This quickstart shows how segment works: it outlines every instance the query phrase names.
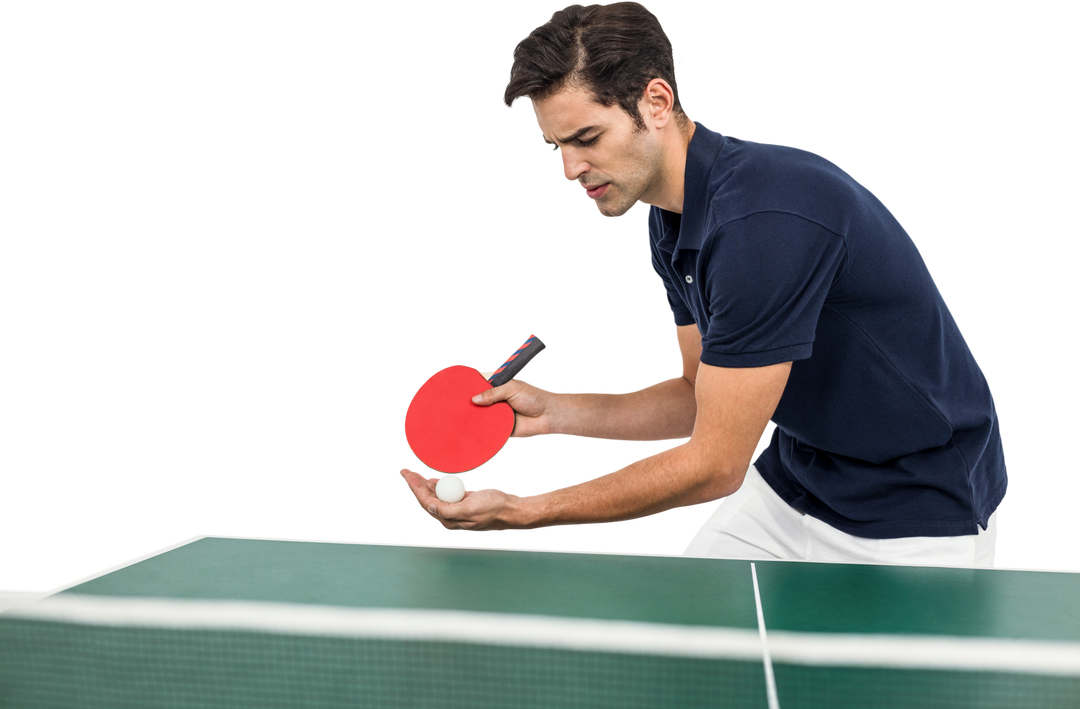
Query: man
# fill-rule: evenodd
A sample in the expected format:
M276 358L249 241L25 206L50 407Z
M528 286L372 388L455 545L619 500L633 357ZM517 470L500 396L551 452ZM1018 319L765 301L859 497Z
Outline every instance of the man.
M518 45L504 101L529 96L545 141L561 151L566 179L579 181L604 216L620 216L638 201L652 205L649 220L653 263L667 290L682 355L683 376L628 395L558 395L515 381L477 396L480 405L506 400L517 413L517 437L554 433L636 440L690 437L681 445L589 482L525 499L494 490L475 491L453 505L434 496L434 481L402 470L419 503L448 528L497 529L622 520L728 497L686 550L696 556L991 566L994 543L993 513L1005 493L1006 475L997 419L989 389L910 238L881 203L836 166L807 152L727 138L687 119L679 103L670 44L655 17L637 3L565 8ZM751 466L752 454L770 418L777 424L770 446Z

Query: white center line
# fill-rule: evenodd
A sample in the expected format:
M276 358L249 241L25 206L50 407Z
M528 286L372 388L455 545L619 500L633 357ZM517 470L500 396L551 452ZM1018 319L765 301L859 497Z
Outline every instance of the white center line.
M752 562L751 567L758 625L761 644L768 702L769 709L780 709L778 699L771 657L767 641L766 630L756 571L756 565Z

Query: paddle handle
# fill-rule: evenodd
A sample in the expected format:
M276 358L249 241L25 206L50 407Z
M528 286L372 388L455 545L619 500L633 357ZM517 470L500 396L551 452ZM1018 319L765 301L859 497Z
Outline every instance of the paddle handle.
M516 376L521 376L544 352L548 351L548 341L534 332L530 332L520 344L509 352L495 368L494 372L487 379L493 388L507 383Z

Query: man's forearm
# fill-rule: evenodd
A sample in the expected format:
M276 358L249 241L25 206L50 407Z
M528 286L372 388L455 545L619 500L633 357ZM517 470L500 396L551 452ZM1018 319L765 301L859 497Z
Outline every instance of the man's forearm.
M603 394L557 394L554 410L551 415L551 432L589 437L626 440L660 440L689 437L693 431L696 409L694 385L682 377L666 381L638 392L617 395Z
M620 521L650 515L676 507L707 502L727 496L739 488L749 463L730 455L711 455L692 442L684 444L637 462L617 472L574 486L531 497L515 498L504 519L510 528L531 528L558 525Z

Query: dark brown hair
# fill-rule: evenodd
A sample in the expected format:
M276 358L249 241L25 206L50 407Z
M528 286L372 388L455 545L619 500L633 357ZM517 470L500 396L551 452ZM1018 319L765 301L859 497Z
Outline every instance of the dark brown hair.
M504 101L509 106L522 95L540 101L570 86L579 86L591 92L595 100L603 106L619 105L633 120L638 130L646 127L637 106L646 87L655 77L665 80L673 89L675 114L682 115L674 73L672 47L657 19L643 6L634 2L620 2L609 5L573 5L555 13L549 22L537 28L515 48L511 77L504 94Z

